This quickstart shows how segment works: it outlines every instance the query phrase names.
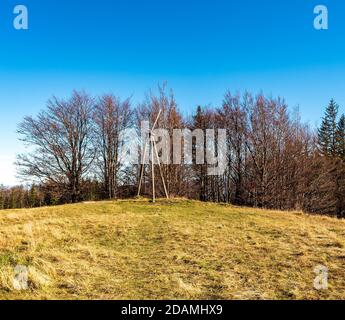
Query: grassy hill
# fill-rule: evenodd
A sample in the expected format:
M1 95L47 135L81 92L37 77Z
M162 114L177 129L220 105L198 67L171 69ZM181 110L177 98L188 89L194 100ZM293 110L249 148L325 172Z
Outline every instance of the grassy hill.
M345 298L345 222L330 218L310 216L297 213L285 213L179 200L167 202L163 201L153 204L145 200L91 203L25 210L0 211L0 299L208 299L294 299ZM15 291L12 284L13 270L16 265L25 265L29 267L29 291ZM314 267L321 264L329 268L329 290L319 291L313 288Z

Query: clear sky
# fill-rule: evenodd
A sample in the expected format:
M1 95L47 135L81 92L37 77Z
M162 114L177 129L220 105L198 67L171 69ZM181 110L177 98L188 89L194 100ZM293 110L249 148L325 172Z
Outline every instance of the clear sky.
M35 114L44 107L48 98L53 95L65 97L74 89L83 89L95 95L110 91L122 97L133 95L133 103L139 102L148 90L165 81L173 88L181 110L189 114L199 104L219 105L226 90L260 92L284 97L291 108L299 105L302 118L313 125L317 124L328 101L333 98L341 105L341 111L345 111L345 2L341 0L172 0L99 0L95 1L77 0L0 0L0 103L1 114L0 131L0 182L7 185L16 183L13 164L16 154L23 149L17 139L16 128L24 115ZM29 31L18 31L13 28L13 7L18 4L26 5L29 11ZM313 28L313 8L319 4L327 5L329 12L329 30L318 31Z

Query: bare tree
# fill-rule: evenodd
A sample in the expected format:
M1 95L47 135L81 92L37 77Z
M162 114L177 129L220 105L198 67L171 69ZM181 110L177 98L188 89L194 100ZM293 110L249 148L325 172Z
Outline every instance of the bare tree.
M104 190L106 197L110 199L118 197L118 185L121 178L120 173L121 165L119 156L121 147L120 134L121 131L129 128L132 123L132 112L130 106L129 98L123 102L118 98L112 95L105 95L98 100L94 115L94 119L96 126L96 132L95 141L98 151L97 166L100 170L101 175L104 186Z
M250 97L246 93L242 103L240 95L233 96L229 91L225 96L222 108L218 112L218 125L228 130L227 142L228 156L228 169L225 176L225 181L226 185L225 196L226 201L230 201L235 204L240 205L245 203L245 190L244 185L246 172L245 167L247 152L246 144L247 120L246 111L247 101Z
M88 95L82 92L74 92L72 96L69 100L62 100L54 97L48 102L47 109L39 113L38 118L26 117L23 122L19 125L18 132L21 136L21 140L29 147L29 151L25 154L19 155L17 162L19 174L24 179L34 179L56 185L64 196L71 202L78 202L81 198L81 185L83 177L87 174L95 158L95 150L92 143L93 137L93 128L92 115L94 102Z

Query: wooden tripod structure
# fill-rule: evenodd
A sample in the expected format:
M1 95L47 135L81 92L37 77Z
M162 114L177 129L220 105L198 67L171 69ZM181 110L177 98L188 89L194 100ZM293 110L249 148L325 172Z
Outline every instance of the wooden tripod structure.
M160 174L163 185L166 198L169 199L169 195L168 194L164 177L161 165L157 148L156 143L154 132L156 126L162 111L163 110L160 110L156 119L149 133L149 135L145 140L144 150L142 159L140 177L138 189L138 196L139 198L141 192L141 188L143 180L145 168L145 164L146 154L148 150L148 146L150 143L151 149L151 160L152 182L152 200L153 204L156 200L155 179L154 164L155 166L155 156L159 167Z

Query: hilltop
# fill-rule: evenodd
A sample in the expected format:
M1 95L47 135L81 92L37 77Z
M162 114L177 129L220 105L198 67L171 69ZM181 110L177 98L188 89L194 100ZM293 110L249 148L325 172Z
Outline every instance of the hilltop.
M322 299L345 299L345 221L325 217L305 215L301 213L270 211L183 200L159 201L155 204L145 200L87 203L43 208L0 211L0 299ZM18 265L29 266L29 289L25 291L15 291L12 284L14 267ZM314 289L313 282L316 275L313 269L318 265L325 265L329 270L329 289L320 291Z

